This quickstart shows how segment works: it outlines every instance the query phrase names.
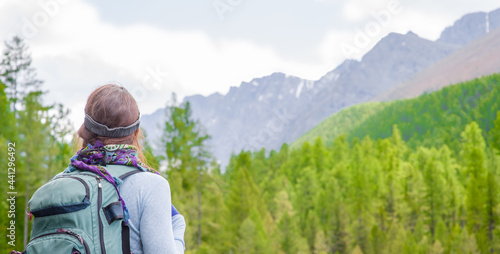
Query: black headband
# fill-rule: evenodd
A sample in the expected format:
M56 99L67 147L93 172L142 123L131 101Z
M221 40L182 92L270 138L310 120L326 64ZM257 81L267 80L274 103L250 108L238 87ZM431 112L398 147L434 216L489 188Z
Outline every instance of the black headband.
M87 114L85 114L84 125L87 129L96 134L102 137L124 137L129 135L133 133L137 130L138 130L140 123L139 118L137 121L130 125L125 127L121 127L109 128L105 125L98 123Z

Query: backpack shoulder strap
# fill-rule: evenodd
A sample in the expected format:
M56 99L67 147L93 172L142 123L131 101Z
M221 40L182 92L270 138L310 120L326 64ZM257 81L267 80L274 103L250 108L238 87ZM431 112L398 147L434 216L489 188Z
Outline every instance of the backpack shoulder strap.
M119 178L122 180L127 177L131 175L137 173L142 172L144 172L139 169L135 167L131 166L121 165L108 164L105 168L111 175Z
M118 165L109 164L105 166L109 173L113 176L118 176L119 174L119 179L123 180L128 177L134 174L144 172L132 166ZM121 233L122 247L122 253L125 254L129 254L131 253L130 248L130 230L129 226L124 222L126 221L122 221L122 226L121 224L122 229ZM121 205L120 203L120 207L121 209Z
M118 177L122 180L123 180L128 177L134 174L143 172L145 172L138 169L134 170L133 170L123 174Z

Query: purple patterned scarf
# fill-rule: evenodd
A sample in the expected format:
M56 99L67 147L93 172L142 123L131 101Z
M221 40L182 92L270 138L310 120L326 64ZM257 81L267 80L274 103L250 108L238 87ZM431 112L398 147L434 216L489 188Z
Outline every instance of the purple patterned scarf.
M92 147L89 143L87 147L81 149L76 155L72 157L69 167L64 172L70 172L78 169L92 172L97 174L113 185L117 191L124 213L124 220L128 225L129 214L125 204L118 190L118 185L121 184L121 179L111 176L104 166L108 164L133 166L143 171L148 171L159 175L159 173L150 168L139 160L137 156L137 148L132 145L123 144L113 145L108 145L104 146L98 139Z

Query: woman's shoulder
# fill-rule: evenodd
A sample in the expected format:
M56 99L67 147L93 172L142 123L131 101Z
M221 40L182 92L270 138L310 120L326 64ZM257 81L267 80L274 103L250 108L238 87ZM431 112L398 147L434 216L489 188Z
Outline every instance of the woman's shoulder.
M123 184L124 185L141 187L142 189L161 188L169 188L169 184L167 180L163 177L160 175L149 172L142 172L131 175L124 179Z

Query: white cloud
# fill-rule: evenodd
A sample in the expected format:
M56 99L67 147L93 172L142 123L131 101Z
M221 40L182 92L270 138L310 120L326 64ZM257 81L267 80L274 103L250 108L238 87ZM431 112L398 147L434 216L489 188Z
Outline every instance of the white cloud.
M364 0L348 0L350 1L345 1L342 7L342 14L344 18L348 21L354 22L361 21L367 18L369 18L373 10L379 10L384 9L389 1L385 0L372 0L368 1ZM390 0L393 1L395 0Z
M342 52L341 47L342 43L352 43L352 38L353 40L355 34L354 31L350 31L330 30L324 37L321 41L317 49L318 53L322 58L322 60L330 66L336 66L342 62L346 58ZM360 59L357 56L352 58Z
M312 65L281 60L272 49L243 40L214 40L204 33L196 31L169 31L143 24L120 27L102 21L93 7L81 0L71 0L66 4L61 4L57 7L51 7L55 14L43 26L33 21L33 17L45 12L43 8L34 4L17 5L18 15L9 19L30 20L21 24L14 22L6 29L5 25L0 32L4 35L12 31L30 36L29 44L33 53L34 63L42 79L46 80L44 88L50 91L49 101L62 102L73 111L71 118L78 126L83 118L83 108L86 98L95 87L110 81L120 82L139 100L142 113L149 113L163 106L173 90L181 97L196 93L207 95L217 91L225 93L231 86L239 85L241 81L270 74L275 71L285 71L291 74L307 77L316 77L322 74ZM8 11L0 10L0 17ZM30 30L30 22L36 28ZM45 0L56 4L56 0Z

